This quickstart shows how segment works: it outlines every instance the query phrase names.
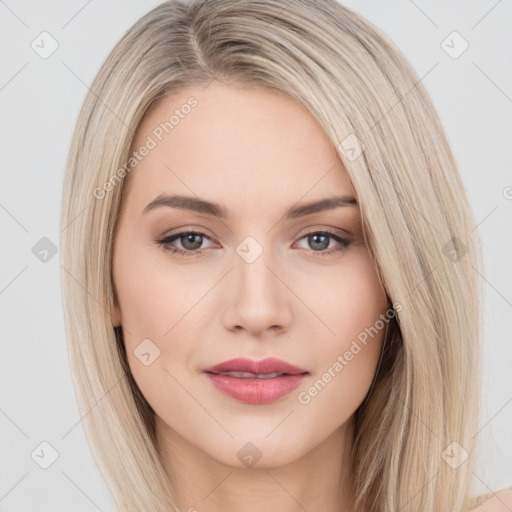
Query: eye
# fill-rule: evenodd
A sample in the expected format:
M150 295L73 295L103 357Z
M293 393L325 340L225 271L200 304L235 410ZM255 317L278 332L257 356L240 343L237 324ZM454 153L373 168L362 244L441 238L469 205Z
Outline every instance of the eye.
M200 247L205 239L211 241L211 238L202 232L192 231L182 231L156 241L156 242L164 251L168 251L174 254L186 257L200 255L205 251ZM321 257L328 256L343 251L350 245L350 241L329 230L321 230L319 231L313 231L303 236L300 240L306 239L308 244L313 248L313 253L315 257ZM329 249L329 247L332 240L339 244ZM174 246L175 241L178 241L184 249Z
M312 251L315 257L322 257L331 255L345 250L350 245L350 241L329 230L322 230L320 231L314 231L309 233L300 239L301 240L305 239L310 246L315 249L320 249ZM328 250L331 240L333 240L339 244Z
M157 242L164 251L169 251L174 254L178 254L181 256L193 256L202 253L202 250L198 250L202 244L203 239L211 240L205 233L193 231L183 231L157 241ZM181 243L184 250L176 247L173 244L176 239Z

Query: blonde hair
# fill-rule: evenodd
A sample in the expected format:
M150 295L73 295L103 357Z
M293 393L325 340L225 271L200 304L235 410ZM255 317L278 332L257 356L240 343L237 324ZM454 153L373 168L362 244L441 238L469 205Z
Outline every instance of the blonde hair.
M167 94L214 80L266 88L286 94L304 105L323 127L344 164L361 208L365 237L377 271L391 301L402 305L392 331L384 343L381 362L369 393L357 411L352 463L354 510L417 512L421 511L466 511L480 501L472 498L472 471L475 461L480 383L480 249L464 188L440 120L420 79L402 54L376 27L334 0L294 0L285 6L279 0L173 0L163 3L138 20L113 49L96 76L79 115L70 150L63 194L61 249L63 297L67 337L78 400L90 446L120 511L160 512L176 508L174 490L162 466L154 433L154 414L135 383L127 363L121 330L113 328L110 314L117 299L112 281L112 244L130 170L126 166L136 131L145 113ZM466 461L457 467L448 460L453 453Z

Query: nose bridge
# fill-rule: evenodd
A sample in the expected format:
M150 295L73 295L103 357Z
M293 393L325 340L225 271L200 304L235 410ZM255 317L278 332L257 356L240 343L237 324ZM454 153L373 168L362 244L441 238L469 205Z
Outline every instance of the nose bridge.
M276 265L273 256L274 252L268 241L270 237L263 238L262 234L257 240L255 236L249 235L240 242L236 249L237 258L235 260L236 275L240 282L237 286L243 286L249 288L243 292L252 291L259 293L263 292L265 293L275 286L275 275L268 269Z
M242 327L254 334L270 327L283 327L287 326L291 318L286 297L286 287L276 275L280 273L280 266L274 257L276 251L269 246L271 237L264 237L247 236L236 248L236 252L233 264L232 281L233 287L227 313L224 318L227 327Z

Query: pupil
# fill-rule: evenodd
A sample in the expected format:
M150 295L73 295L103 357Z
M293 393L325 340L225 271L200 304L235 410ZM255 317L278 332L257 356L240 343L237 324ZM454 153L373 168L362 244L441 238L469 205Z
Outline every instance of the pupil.
M199 248L201 245L201 235L194 234L190 234L182 237L181 236L183 245L186 249L190 249L191 250ZM188 242L191 242L192 246L187 246ZM196 240L194 245L194 239L199 239L198 241ZM183 242L184 240L185 242L184 244Z
M314 249L318 238L323 238L325 242L319 242L321 246L322 247L315 247L318 249L322 250L326 249L329 245L329 237L324 234L313 234L315 235L310 235L309 239L314 241L313 242L312 246ZM327 242L326 244L324 243Z

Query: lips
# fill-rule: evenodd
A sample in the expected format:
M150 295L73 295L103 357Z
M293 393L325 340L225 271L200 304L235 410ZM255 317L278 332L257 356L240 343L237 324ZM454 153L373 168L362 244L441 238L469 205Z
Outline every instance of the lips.
M236 358L204 369L205 372L218 374L236 372L248 373L254 375L265 375L277 373L277 374L294 375L305 373L309 373L306 369L300 368L289 363L275 358L267 358L260 361L256 361L245 358Z
M242 358L230 360L203 370L213 386L222 393L238 401L253 404L263 404L274 402L280 398L289 394L299 386L310 373L306 370L281 360L273 358L268 358L258 361Z

